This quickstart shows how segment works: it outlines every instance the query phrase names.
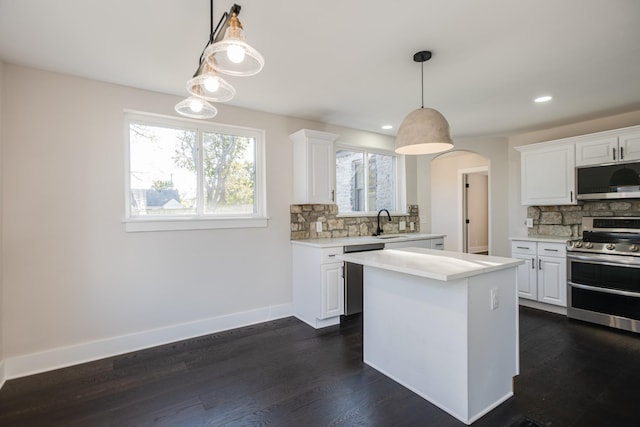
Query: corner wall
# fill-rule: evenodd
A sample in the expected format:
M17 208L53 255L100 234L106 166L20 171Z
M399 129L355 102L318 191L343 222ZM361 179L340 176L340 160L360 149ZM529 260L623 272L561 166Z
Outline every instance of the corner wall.
M290 209L293 184L292 145L288 135L302 128L338 133L341 141L383 148L394 147L390 137L219 104L215 122L266 130L266 150L268 227L260 228L125 233L122 221L124 214L124 109L176 116L173 107L182 98L13 65L4 64L4 107L2 118L2 218L3 272L2 341L7 378L12 378L176 340L291 315L292 290L291 277Z

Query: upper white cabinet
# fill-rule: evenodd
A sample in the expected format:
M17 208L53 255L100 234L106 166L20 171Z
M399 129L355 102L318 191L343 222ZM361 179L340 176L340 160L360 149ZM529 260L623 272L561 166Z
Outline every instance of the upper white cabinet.
M521 152L521 193L523 205L561 205L576 204L575 191L575 147L573 143L558 144L554 143L546 143L542 144L534 144L515 148Z
M290 135L293 145L293 202L299 204L330 204L335 203L335 149L334 144L339 135L313 130L303 129Z
M640 130L636 128L632 128L625 131L613 131L604 133L600 133L595 136L588 135L583 138L576 140L576 165L580 166L593 165L623 161L630 161L640 159Z

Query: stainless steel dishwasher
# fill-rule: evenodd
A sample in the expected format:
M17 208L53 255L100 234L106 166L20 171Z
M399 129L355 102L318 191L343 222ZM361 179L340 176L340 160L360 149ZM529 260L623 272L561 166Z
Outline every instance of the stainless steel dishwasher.
M356 314L361 313L363 309L363 266L359 264L345 262L344 271L344 278L345 282L344 291L344 316L350 316ZM385 243L371 243L373 244L350 245L344 247L344 253L350 253L380 250L385 248Z

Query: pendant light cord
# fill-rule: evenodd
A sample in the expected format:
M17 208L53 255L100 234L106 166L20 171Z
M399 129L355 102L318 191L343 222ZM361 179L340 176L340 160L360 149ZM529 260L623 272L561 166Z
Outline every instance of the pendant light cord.
M421 108L424 108L424 62L421 62L421 81L422 97Z

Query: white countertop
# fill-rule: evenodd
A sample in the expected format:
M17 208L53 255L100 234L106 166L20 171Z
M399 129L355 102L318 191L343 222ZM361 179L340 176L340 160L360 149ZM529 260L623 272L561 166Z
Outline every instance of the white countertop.
M366 236L335 238L314 239L296 240L291 240L292 244L320 247L334 247L354 245L374 243L397 242L442 238L446 236L445 234L411 233L402 233L400 234L383 234L379 237L373 236Z
M543 242L552 243L559 243L566 244L567 241L573 239L572 237L563 237L541 236L525 236L523 237L510 237L509 240L514 241L514 240L521 241Z
M362 252L336 255L336 258L345 261L407 274L444 281L459 279L513 267L525 262L521 259L517 259L455 252L420 248L407 248L394 250L387 249L379 251Z

